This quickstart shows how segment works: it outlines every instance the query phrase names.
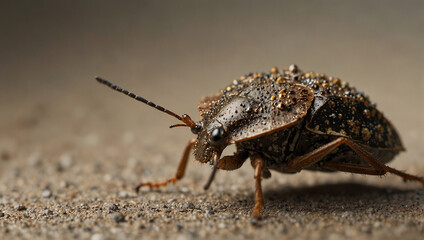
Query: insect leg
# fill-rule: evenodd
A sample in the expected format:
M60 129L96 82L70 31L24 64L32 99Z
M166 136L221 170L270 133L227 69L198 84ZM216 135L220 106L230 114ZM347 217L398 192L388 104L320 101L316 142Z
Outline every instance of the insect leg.
M382 163L377 159L370 153L352 141L348 140L347 139L344 143L350 147L353 150L364 160L373 167L375 168L376 172L381 173L380 175L383 175L388 172L399 176L403 178L404 181L418 181L424 184L424 178L408 174L393 168L389 167Z
M230 156L225 156L222 158L220 160L217 167L218 169L229 170L235 170L241 167L247 159L248 155L247 153L235 153L234 155Z
M252 213L252 217L255 218L260 219L261 217L261 210L264 205L264 198L261 185L262 176L262 172L265 166L263 165L265 164L263 159L258 156L253 156L252 163L253 168L254 166L254 176L256 184L255 197L255 205Z
M293 172L298 172L305 168L309 167L316 163L320 161L335 149L346 141L346 138L341 137L331 142L312 151L301 156L297 157L293 159L287 164L287 168L291 170L293 170Z
M387 166L384 166L384 169L376 169L375 167L371 166L360 166L353 164L334 162L325 162L327 163L323 163L322 167L332 170L347 172L362 174L373 175L383 175L387 173L388 172L395 174L401 177L406 181L418 181L424 184L424 178L408 174L395 169L391 168Z
M372 175L382 175L385 174L380 171L377 171L374 167L370 166L362 166L354 164L337 162L324 162L321 166L324 168L331 170L346 172L361 174Z
M373 175L383 175L388 172L392 173L401 177L406 181L418 181L424 184L424 178L412 175L405 173L393 168L389 167L382 163L377 159L370 153L352 141L346 138L341 137L325 145L318 148L313 151L302 156L297 157L288 163L288 169L295 171L299 171L312 165L320 161L327 155L333 151L334 149L343 144L347 145L354 151L365 161L371 166L369 167L356 165L352 164L342 163L331 163L333 162L324 163L324 167L335 170L357 173Z
M151 188L156 188L161 186L165 186L170 183L175 183L175 182L183 177L185 172L189 156L190 151L194 145L196 141L196 139L191 139L193 140L190 140L185 149L180 163L175 176L169 179L159 182L152 182L142 183L138 185L134 188L137 193L142 186L148 186Z

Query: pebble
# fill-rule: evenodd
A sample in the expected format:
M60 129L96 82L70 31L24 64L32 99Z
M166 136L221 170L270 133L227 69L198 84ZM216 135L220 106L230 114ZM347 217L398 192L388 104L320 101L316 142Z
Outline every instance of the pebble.
M89 208L89 207L87 203L81 203L79 206L80 209L88 210Z
M228 207L224 205L223 205L219 207L218 210L224 210Z
M259 220L256 218L251 218L250 220L250 224L254 226L258 226L259 224Z
M20 204L19 204L15 206L15 209L19 211L23 211L27 209L24 205Z
M278 231L282 234L287 234L289 231L288 227L286 225L282 225L280 228L280 231Z
M125 221L125 217L122 213L118 212L114 212L116 213L112 213L110 216L111 221L117 223L123 222Z
M184 209L194 209L195 207L195 205L191 202L186 202L184 205Z
M128 192L124 191L120 191L119 194L120 197L123 198L128 198L130 196Z
M3 151L1 154L1 158L0 156L1 160L2 160L6 161L10 159L11 157L10 153L6 151Z
M47 189L42 190L41 196L44 198L48 198L52 196L52 193L50 189L46 188Z
M94 233L91 237L91 240L104 240L105 238L103 234L97 233L95 235Z
M6 215L2 212L0 212L0 217L4 217Z
M178 224L175 226L176 231L181 232L182 231L184 227L182 225Z
M74 156L70 153L65 153L61 155L59 159L59 164L58 169L59 171L63 171L70 168L74 165L75 160Z
M108 210L111 211L118 211L119 209L119 207L115 204L111 204L108 206Z
M394 234L397 236L401 238L401 237L408 229L407 225L405 224L403 224L395 228L394 229Z
M54 214L52 213L54 212L49 209L47 209L43 211L43 215L47 215L46 216Z
M31 167L33 167L40 166L42 161L41 157L39 153L35 153L31 155L30 155L27 160L27 165Z
M367 226L363 226L361 229L361 231L365 233L370 234L372 233L372 227L368 225Z
M65 181L61 181L59 184L59 187L62 188L67 188L71 185L69 183Z
M206 206L205 209L206 214L214 214L213 207L211 206Z
M143 177L144 176L148 176L152 175L152 171L149 169L143 169L142 172Z

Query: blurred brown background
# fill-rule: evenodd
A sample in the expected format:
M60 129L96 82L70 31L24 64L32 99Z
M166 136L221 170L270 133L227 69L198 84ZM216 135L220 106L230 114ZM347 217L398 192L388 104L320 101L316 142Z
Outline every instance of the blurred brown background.
M215 93L234 79L247 72L267 71L274 66L284 68L295 62L304 71L313 71L339 77L367 93L399 131L407 150L390 165L423 176L424 161L424 1L418 1L214 1L106 1L1 1L0 6L0 174L0 193L8 197L11 190L21 189L23 194L35 183L37 189L47 185L54 189L59 181L72 181L83 184L88 182L102 187L104 181L121 177L122 186L114 186L108 189L128 189L142 179L157 180L173 174L183 148L192 135L187 129L168 129L176 120L100 85L93 78L98 75L143 96L180 114L187 113L198 121L197 102L203 96ZM210 168L191 163L188 176L181 185L200 192ZM240 172L223 175L227 181L217 178L217 184L228 190L232 187L228 182L253 192L253 184L244 186L243 179L251 179L251 166L244 166ZM305 183L308 172L293 176L274 174L274 178L283 183L289 178ZM372 179L376 182L389 184L392 179L400 183L401 179L390 176L384 179L361 176L357 179ZM323 174L323 179L338 181L333 176L349 179L349 174ZM63 168L74 166L72 171L56 173L55 167L58 163Z

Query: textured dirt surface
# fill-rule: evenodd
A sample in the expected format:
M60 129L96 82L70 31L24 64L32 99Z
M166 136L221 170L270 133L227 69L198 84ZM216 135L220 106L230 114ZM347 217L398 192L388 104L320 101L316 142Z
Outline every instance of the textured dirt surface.
M94 76L99 75L181 114L187 113L197 120L196 103L202 96L212 94L242 74L253 71L268 71L272 66L285 67L295 62L302 70L320 72L339 77L366 92L398 129L407 151L399 155L389 166L424 176L424 102L421 95L424 90L423 5L420 1L346 2L342 5L335 1L316 1L311 5L304 4L269 2L261 4L243 3L239 4L179 2L129 2L123 5L103 1L86 3L82 1L67 4L59 3L5 5L1 7L2 28L0 70L0 239L152 239L243 239L247 238L314 239L417 239L424 238L424 188L418 183L403 183L399 177L389 175L381 177L337 173L333 174L306 172L287 176L272 171L272 178L264 181L265 207L262 222L251 222L254 188L253 171L248 161L241 169L231 172L220 171L208 192L202 189L211 171L210 167L190 160L185 178L176 184L153 191L144 188L138 195L132 189L138 182L161 180L174 174L185 144L193 135L184 128L168 129L176 120L95 83Z

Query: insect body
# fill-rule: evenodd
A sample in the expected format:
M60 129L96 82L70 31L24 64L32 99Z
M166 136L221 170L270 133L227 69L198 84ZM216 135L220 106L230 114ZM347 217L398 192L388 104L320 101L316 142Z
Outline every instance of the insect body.
M95 78L101 83L173 116L184 123L172 126L188 126L197 137L191 140L186 147L175 177L161 182L140 184L136 188L137 192L143 185L152 188L163 186L182 178L185 170L191 149L193 148L196 161L213 165L213 170L205 189L209 187L217 169L230 170L238 169L249 157L254 170L254 177L256 181L255 204L252 214L255 218L260 217L264 200L261 187L261 179L271 177L270 170L286 173L296 173L304 169L323 171L338 171L374 175L383 175L389 172L397 175L406 180L418 181L424 184L424 178L411 175L384 165L404 149L399 136L392 125L366 96L339 79L311 72L307 73L300 71L295 64L281 71L274 67L270 73L247 74L241 77L215 95L204 97L198 105L201 121L195 122L186 114L180 116L141 97L120 88L100 78ZM237 150L233 155L221 157L221 153L229 144L235 144Z

